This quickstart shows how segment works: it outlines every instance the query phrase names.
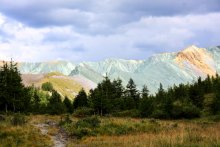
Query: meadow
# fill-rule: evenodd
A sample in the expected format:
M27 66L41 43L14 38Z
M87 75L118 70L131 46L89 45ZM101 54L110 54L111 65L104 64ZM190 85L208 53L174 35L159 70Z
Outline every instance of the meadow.
M220 116L215 116L189 120L166 120L148 119L134 118L100 117L78 118L71 116L67 117L64 115L33 115L25 116L25 122L21 124L12 124L13 116L2 116L5 118L0 121L0 146L5 147L15 147L13 146L24 147L32 146L36 147L53 146L60 141L59 138L56 140L57 135L63 136L63 145L69 147L80 146L91 147L95 146L102 147L114 146L115 147L143 147L147 146L152 147L187 147L192 146L197 147L216 147L220 146ZM48 125L44 128L38 127L43 124Z

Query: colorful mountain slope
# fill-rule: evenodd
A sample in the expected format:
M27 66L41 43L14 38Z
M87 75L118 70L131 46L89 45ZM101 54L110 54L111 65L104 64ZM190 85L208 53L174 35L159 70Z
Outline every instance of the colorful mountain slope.
M107 59L103 61L97 62L85 62L77 64L73 64L72 62L66 62L62 61L54 62L32 63L20 63L19 68L22 73L31 74L37 74L53 72L59 72L63 74L68 76L63 77L55 76L57 77L48 78L54 82L59 79L59 85L65 87L65 82L71 85L70 87L76 88L69 82L72 81L84 87L94 88L98 82L100 82L103 78L103 76L108 75L112 79L119 78L123 80L123 84L126 85L128 80L132 77L140 90L145 83L151 92L152 93L156 92L161 82L165 88L166 88L175 84L185 83L194 81L200 76L204 79L208 74L213 76L217 73L220 73L220 47L200 48L193 45L186 48L179 52L175 53L168 53L158 54L151 57L145 60L140 60L138 61L134 60L112 59ZM66 79L70 78L70 81ZM64 83L60 81L65 81Z

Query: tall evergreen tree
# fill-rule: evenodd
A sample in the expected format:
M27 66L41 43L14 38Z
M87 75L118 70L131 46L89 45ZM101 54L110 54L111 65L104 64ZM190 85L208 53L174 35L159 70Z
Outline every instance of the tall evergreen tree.
M131 98L133 99L135 103L135 107L133 108L138 108L139 104L140 96L135 84L133 80L134 79L130 79L126 87L126 97Z
M22 111L25 109L24 100L25 102L24 98L28 98L23 96L24 86L23 86L21 77L19 72L16 66L18 65L14 63L13 63L12 59L9 64L5 62L3 62L3 66L0 71L1 72L0 75L0 93L1 91L0 98L1 100L4 104L5 111L7 112L8 109L14 111Z
M202 108L203 107L204 95L203 91L202 90L198 84L199 83L195 83L195 84L190 86L189 89L189 97L193 104L199 108Z
M144 85L142 91L142 98L140 102L139 107L140 115L143 117L148 117L152 114L154 105L153 104L153 97L151 96L149 96L149 91L146 85Z
M63 102L66 108L68 113L73 113L73 106L70 100L66 95Z
M75 98L73 102L73 108L76 109L80 107L87 107L88 105L88 100L86 92L85 93L84 89L81 89L78 94Z
M149 91L146 85L144 85L142 91L142 98L148 98L149 94Z
M40 107L40 97L39 97L37 89L34 88L33 101L33 110L34 112L38 112Z
M66 112L66 110L65 106L62 101L61 98L60 94L56 91L54 90L52 91L52 95L50 99L49 98L48 111L50 114L61 114Z

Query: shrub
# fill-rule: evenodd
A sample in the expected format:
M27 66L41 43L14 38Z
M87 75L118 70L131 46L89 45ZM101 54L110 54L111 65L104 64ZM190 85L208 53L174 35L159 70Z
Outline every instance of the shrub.
M169 118L169 114L163 110L157 109L158 110L154 110L151 116L151 117L159 119L164 119Z
M48 91L52 91L53 90L53 86L52 83L48 82L44 82L46 83L43 83L41 87L43 89L41 90Z
M215 122L219 122L220 120L220 115L216 115L208 117L208 119Z
M200 116L200 109L198 108L194 105L188 105L183 107L183 111L184 115L182 115L186 118L195 118Z
M91 131L92 133L91 129L87 128L80 128L76 129L73 133L72 131L72 135L76 136L78 138L76 139L81 139L82 137L91 135Z
M93 116L91 117L85 118L78 120L75 124L74 122L68 123L63 124L63 126L66 131L70 136L74 136L78 138L79 139L80 139L85 136L97 135L96 134L98 133L94 131L96 130L95 129L100 126L100 122L101 122L97 117Z
M194 105L189 102L189 103L177 101L175 103L174 101L172 113L172 117L177 119L180 118L193 118L198 117L200 116L200 112L199 108L198 108Z
M72 121L69 116L68 114L66 115L65 116L64 121L62 115L61 117L61 121L60 119L59 125L69 124L73 122Z
M131 110L127 110L119 112L114 113L111 115L118 117L139 117L140 115L139 111L137 109L133 109Z
M19 113L15 114L14 114L11 120L12 125L16 125L15 126L19 125L23 125L27 122L25 116Z
M94 128L99 126L101 122L98 118L99 117L94 116L90 117L81 119L76 123L76 127L79 128Z
M73 114L75 117L85 117L93 115L94 111L92 108L85 107L81 107L81 108L76 109Z
M110 123L108 123L99 128L99 133L103 135L124 135L129 133L130 132L134 131L134 128L131 126L121 124L117 124L112 122Z

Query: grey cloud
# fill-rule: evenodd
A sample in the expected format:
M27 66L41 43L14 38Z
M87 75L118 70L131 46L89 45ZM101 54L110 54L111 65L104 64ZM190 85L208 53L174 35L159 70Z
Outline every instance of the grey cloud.
M96 61L111 57L129 59L145 59L155 53L176 51L182 49L187 46L193 44L204 47L219 45L220 40L219 37L220 32L219 28L220 24L220 12L211 13L218 10L218 3L214 0L209 1L201 0L200 3L196 0L192 2L187 1L187 6L182 5L177 1L173 1L175 5L170 6L159 0L161 4L140 0L134 1L128 0L112 1L108 0L100 1L83 1L69 1L68 5L62 1L54 2L50 0L45 2L43 6L43 0L35 1L20 0L21 3L4 0L0 2L0 17L3 11L6 17L4 27L0 28L2 38L7 38L9 42L1 43L0 47L1 53L0 58L10 58L11 53L15 59L29 61L36 61L61 59L73 61ZM5 37L4 31L11 36ZM71 2L76 2L74 6ZM42 2L42 7L38 4ZM171 3L171 0L166 1Z
M49 0L45 1L41 0L22 0L18 1L8 0L2 0L0 3L0 9L4 14L9 16L31 26L37 27L54 26L59 26L72 25L76 31L83 33L99 34L106 33L113 33L114 28L116 28L127 23L138 21L140 18L150 16L169 16L180 15L195 14L215 12L220 12L220 0L195 0L191 1L187 0L156 0L152 1L140 0L124 0L114 1L106 0L102 1L96 0L74 0L60 1ZM98 27L101 27L99 31Z

